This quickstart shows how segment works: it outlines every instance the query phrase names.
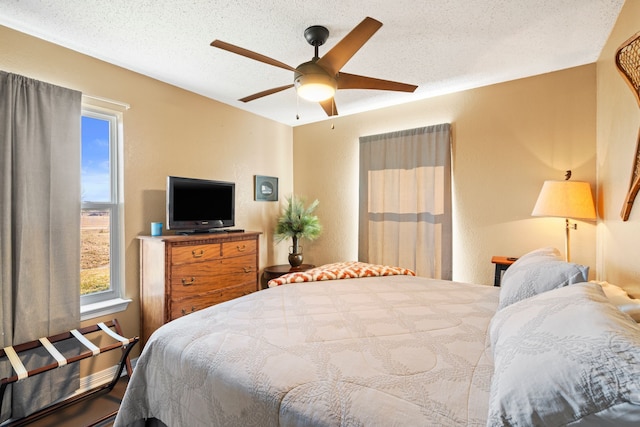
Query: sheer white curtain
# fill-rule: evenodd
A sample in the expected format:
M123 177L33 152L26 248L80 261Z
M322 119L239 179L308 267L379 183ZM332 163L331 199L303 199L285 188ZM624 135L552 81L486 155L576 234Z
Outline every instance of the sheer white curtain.
M451 142L450 123L370 136L360 137L359 260L370 263L400 266L413 269L420 276L450 280L452 275L451 156Z
M0 71L0 275L1 279L0 332L3 347L48 336L79 327L80 313L79 273L80 269L80 155L81 93L21 76ZM15 383L11 391L6 393L2 408L3 416L21 417L54 399L64 396L77 389L77 363L76 367L68 366ZM27 369L38 367L40 354L23 361ZM8 362L0 364L0 377L13 375L11 366Z

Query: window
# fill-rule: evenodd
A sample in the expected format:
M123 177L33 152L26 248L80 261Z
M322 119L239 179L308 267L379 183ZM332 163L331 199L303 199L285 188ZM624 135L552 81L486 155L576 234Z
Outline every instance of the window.
M363 137L360 138L360 167L359 260L376 264L395 265L413 269L419 276L451 280L452 270L451 154L451 142L450 123Z
M121 148L120 113L85 106L82 112L81 149L81 273L80 288L83 319L104 314L103 310L112 303L119 304L123 285L123 225L122 186L120 168Z

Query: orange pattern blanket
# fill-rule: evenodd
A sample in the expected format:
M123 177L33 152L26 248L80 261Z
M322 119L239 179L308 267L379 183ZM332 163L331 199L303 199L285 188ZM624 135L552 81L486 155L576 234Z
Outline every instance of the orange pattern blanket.
M273 279L268 282L268 287L274 287L290 283L300 283L305 282L354 278L399 275L405 275L416 276L415 272L406 268L372 264L354 261L328 264L305 271L289 273L280 277Z

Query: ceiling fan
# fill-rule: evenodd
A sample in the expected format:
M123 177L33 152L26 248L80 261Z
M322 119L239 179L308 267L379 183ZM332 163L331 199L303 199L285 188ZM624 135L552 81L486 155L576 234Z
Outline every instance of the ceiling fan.
M368 89L410 92L416 91L417 86L408 84L340 72L342 68L383 24L371 17L367 17L321 58L318 55L318 48L325 43L329 35L328 28L319 25L308 27L304 32L305 39L314 47L315 53L311 61L302 63L295 68L276 60L260 54L219 40L214 40L210 45L258 61L294 72L294 83L269 89L240 99L244 103L285 90L295 86L298 95L310 101L318 101L328 116L333 116L338 114L334 98L335 91L339 89Z

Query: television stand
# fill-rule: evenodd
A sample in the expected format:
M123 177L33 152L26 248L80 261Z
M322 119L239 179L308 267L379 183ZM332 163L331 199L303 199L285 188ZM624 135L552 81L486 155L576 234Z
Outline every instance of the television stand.
M152 333L163 324L198 310L239 297L259 290L259 274L260 232L249 231L244 233L217 233L213 234L146 236L137 236L140 241L140 286L141 342L146 343Z

